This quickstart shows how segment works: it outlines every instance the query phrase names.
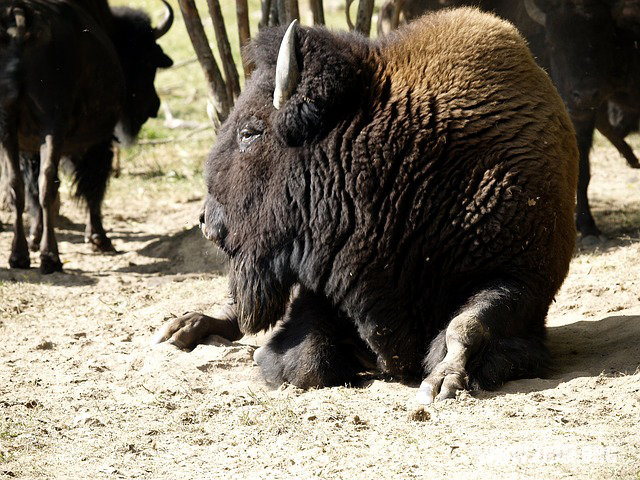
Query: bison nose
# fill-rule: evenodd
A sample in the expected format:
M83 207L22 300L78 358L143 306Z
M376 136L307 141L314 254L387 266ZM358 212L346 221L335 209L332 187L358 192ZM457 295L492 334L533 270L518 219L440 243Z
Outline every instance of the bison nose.
M571 95L573 101L576 106L583 108L595 108L599 93L598 88L587 88L583 89L577 89L573 90Z

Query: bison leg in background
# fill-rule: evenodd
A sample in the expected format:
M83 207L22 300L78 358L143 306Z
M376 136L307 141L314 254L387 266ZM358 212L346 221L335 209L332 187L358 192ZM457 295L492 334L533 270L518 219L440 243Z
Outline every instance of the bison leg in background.
M618 113L623 117L619 119L619 126L614 126L610 121L609 109L606 104L599 109L596 120L596 127L614 146L625 159L631 168L640 168L640 163L629 144L624 139L632 130L638 126L638 115L633 113L629 113L621 111Z
M239 327L235 310L234 305L230 305L223 313L216 318L195 312L188 313L171 321L162 328L154 339L152 343L160 343L166 341L184 350L191 350L201 343L207 337L211 335L217 335L231 341L239 340L243 335Z
M360 338L354 325L331 306L327 300L307 290L302 289L292 301L281 325L274 333L265 346L255 351L254 358L266 382L274 387L286 382L302 388L342 385L355 381L357 373L375 367L375 356Z
M55 206L59 183L57 175L60 158L60 148L59 141L56 136L50 134L45 137L40 149L40 169L38 183L40 205L42 212L43 233L40 245L40 255L41 261L40 270L43 274L47 274L62 270L62 264L59 258L57 242L55 236Z
M9 189L9 196L14 209L14 234L9 261L10 268L30 268L30 263L29 252L23 224L23 215L25 203L24 192L24 184L20 170L19 150L17 137L17 133L11 126L11 130L3 132L2 145L0 153L4 158L4 166L6 170L7 182ZM7 125L16 125L16 122L3 122Z
M534 377L544 372L549 356L544 340L544 320L547 310L541 308L539 299L533 294L512 284L506 283L478 292L457 314L448 325L432 342L424 362L426 377L423 381L418 392L418 402L429 403L437 400L455 397L457 391L467 388L495 389L508 380L525 377Z
M572 119L576 132L577 141L579 152L579 171L577 193L576 224L578 230L583 237L590 236L600 236L600 231L594 221L589 204L588 195L588 188L590 180L590 168L589 157L595 125L595 116L584 119Z
M111 140L93 147L82 156L72 158L76 185L76 196L83 198L87 202L89 216L85 232L85 242L91 243L94 249L103 252L115 252L112 242L107 236L102 223L101 205L106 191L108 180L112 170L113 153L111 147Z
M40 206L38 187L39 166L40 160L38 154L30 154L22 152L20 155L20 161L22 173L25 185L25 195L30 214L30 231L28 244L31 251L35 252L39 250L42 236L42 210Z

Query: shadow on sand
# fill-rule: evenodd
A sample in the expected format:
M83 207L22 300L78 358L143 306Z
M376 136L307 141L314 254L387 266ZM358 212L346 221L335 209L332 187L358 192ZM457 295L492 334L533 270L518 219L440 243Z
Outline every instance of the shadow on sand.
M142 265L131 264L126 267L118 268L118 272L127 273L156 274L169 275L198 273L227 274L227 256L212 243L203 237L198 226L174 234L157 236L153 241L137 251L138 255L163 260Z
M552 354L551 367L546 378L525 379L509 382L496 392L478 392L477 398L487 398L514 393L527 393L555 388L560 384L579 377L616 376L634 374L640 366L640 316L621 316L607 317L597 321L581 321L566 325L548 328L548 344Z
M4 267L0 267L0 282L16 282L47 285L76 286L96 285L97 279L91 276L85 274L79 270L66 268L61 272L45 275L41 274L38 268L40 263L35 262L30 269L11 269Z

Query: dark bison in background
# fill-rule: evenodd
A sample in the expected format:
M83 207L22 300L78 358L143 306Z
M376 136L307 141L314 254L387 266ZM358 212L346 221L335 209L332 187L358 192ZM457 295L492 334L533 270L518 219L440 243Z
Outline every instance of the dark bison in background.
M156 43L157 38L167 32L173 20L173 13L166 0L167 15L161 26L152 29L150 19L145 13L127 8L110 8L105 0L66 0L55 2L40 0L0 1L0 139L11 200L15 209L14 236L9 264L13 268L27 268L31 265L22 219L25 201L22 171L38 181L29 188L33 214L31 247L41 252L41 272L50 273L62 269L54 232L58 166L62 156L69 159L73 169L78 197L85 198L89 211L87 238L102 250L111 250L112 246L103 229L100 209L111 167L112 155L111 146L115 131L120 141L127 142L136 137L143 123L150 117L156 117L160 102L153 85L156 69L171 66L172 62Z
M207 194L202 221L203 233L230 255L230 290L235 301L221 319L193 312L170 323L160 332L158 340L168 340L184 348L191 348L204 336L214 333L233 339L280 324L267 344L254 356L268 384L287 382L306 388L353 382L357 373L372 366L399 379L424 379L420 392L422 401L451 397L461 388L495 388L511 378L539 375L547 362L544 317L567 272L575 243L574 210L578 152L570 119L548 76L536 64L522 38L511 24L473 8L434 13L373 43L358 35L333 34L322 28L293 28L264 31L251 46L256 67L205 164Z
M640 162L624 139L627 134L638 129L640 114L640 53L637 46L640 41L640 2L636 0L405 0L400 4L404 19L411 20L429 10L472 4L512 22L526 38L539 64L549 72L566 105L575 127L580 154L580 164L576 219L578 230L585 236L601 234L592 216L587 194L590 177L589 153L591 148L594 128L598 129L620 152L631 167L640 168ZM381 10L386 15L382 20L382 25L389 25L392 8L391 3Z

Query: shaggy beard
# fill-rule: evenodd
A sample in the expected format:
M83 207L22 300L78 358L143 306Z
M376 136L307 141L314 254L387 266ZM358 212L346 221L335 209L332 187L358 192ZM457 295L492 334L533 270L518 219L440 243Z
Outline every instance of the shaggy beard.
M284 314L295 281L288 268L288 262L276 258L269 261L262 259L247 258L241 255L230 259L229 284L231 293L236 303L238 322L242 333L255 333L272 328Z

